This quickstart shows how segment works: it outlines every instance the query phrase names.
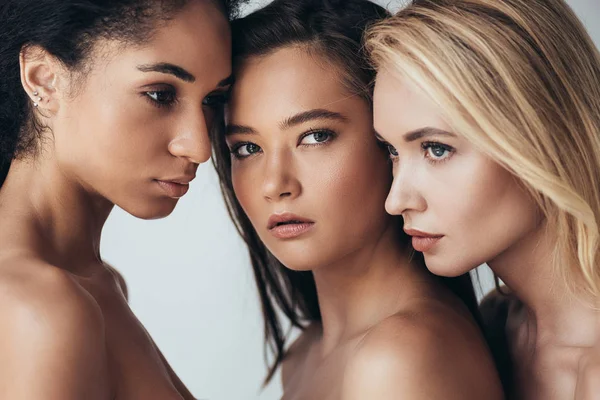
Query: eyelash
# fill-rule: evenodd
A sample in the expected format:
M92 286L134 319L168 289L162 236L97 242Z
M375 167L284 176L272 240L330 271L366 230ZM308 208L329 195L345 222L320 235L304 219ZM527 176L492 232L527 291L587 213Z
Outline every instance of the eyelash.
M143 92L143 95L150 103L158 108L170 108L177 104L178 100L176 91L173 89L167 89L165 90L154 90ZM223 106L229 100L230 90L224 91L214 92L208 95L202 102L203 105L214 109L216 109ZM151 95L166 95L168 98L162 101L154 99Z
M397 151L395 149L389 142L383 140L377 139L377 141L378 145L388 153L388 158L392 163L396 161L398 159L398 155L397 154L395 155L392 153L392 149L394 149L393 151Z
M300 137L298 141L298 145L310 147L315 146L321 146L325 145L329 143L336 138L337 134L333 131L328 129L313 129L311 128L304 134ZM317 134L319 133L323 133L328 135L326 140L322 142L313 143L307 144L300 143L308 136Z
M298 146L304 146L308 147L317 146L322 146L327 144L331 142L337 135L336 133L330 130L326 129L311 129L301 136L298 141ZM235 144L231 147L230 152L235 158L239 160L248 158L256 154L258 154L263 151L259 146L254 143L250 142L242 142ZM305 138L311 135L317 134L318 133L324 133L328 135L327 140L322 142L306 144L301 143ZM242 148L249 145L257 146L258 150L257 151L248 155L241 155L237 152Z
M261 147L251 142L241 142L232 146L230 150L231 155L233 155L236 159L240 160L248 158L253 156L258 153L262 151ZM240 155L238 152L241 148L248 145L252 145L256 146L259 150L258 152L252 153L248 155Z
M447 161L452 157L456 150L452 146L446 145L442 143L436 142L424 142L420 145L425 155L425 158L432 164L439 164L443 163ZM447 152L447 155L442 158L433 158L428 155L429 150L433 148L441 149Z
M178 101L176 91L172 89L168 89L166 90L153 90L144 92L143 95L151 104L158 108L170 108L174 106ZM167 101L162 101L152 98L151 94L160 95L167 95L168 97Z
M229 89L225 91L214 92L208 95L202 102L202 104L211 108L215 109L224 106L228 102L230 98L231 90Z
M456 151L452 146L447 145L437 142L428 141L421 143L421 148L427 161L432 164L440 164L449 160ZM396 149L389 143L385 141L378 141L381 143L382 147L386 148L389 154L389 158L392 162L396 162L398 159L398 155ZM449 153L443 158L441 159L435 159L428 155L428 151L433 148L443 149ZM397 153L393 155L393 151Z

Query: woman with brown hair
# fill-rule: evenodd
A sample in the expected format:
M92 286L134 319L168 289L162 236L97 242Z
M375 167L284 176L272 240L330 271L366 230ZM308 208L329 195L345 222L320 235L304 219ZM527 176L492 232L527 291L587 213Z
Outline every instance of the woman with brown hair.
M213 136L214 159L231 215L248 247L263 308L266 341L275 355L267 381L281 365L285 399L469 399L502 399L498 377L475 318L477 310L473 289L468 275L452 279L438 279L428 272L419 257L414 255L407 236L402 231L402 221L385 213L384 202L392 178L385 150L373 137L371 86L374 75L360 41L367 26L387 15L384 9L366 0L276 0L264 8L233 23L234 73L236 80L227 109L227 126ZM301 336L288 348L288 326L301 328Z

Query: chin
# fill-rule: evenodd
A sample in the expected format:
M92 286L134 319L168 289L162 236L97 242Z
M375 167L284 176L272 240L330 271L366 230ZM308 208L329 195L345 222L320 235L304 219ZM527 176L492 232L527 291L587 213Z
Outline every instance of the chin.
M425 263L429 271L435 275L448 278L457 277L462 275L468 272L475 267L471 268L465 266L460 262L454 262L448 257L434 256L430 256L424 255Z
M138 205L126 208L119 205L124 211L137 218L145 220L151 220L160 219L169 216L173 212L178 201L177 199L160 199L163 201L158 201L148 202L142 206Z
M290 270L300 272L307 271L311 271L314 269L316 260L312 257L307 257L307 253L297 254L290 254L293 253L289 251L287 252L271 252L283 266ZM279 257L278 253L282 253L283 257Z

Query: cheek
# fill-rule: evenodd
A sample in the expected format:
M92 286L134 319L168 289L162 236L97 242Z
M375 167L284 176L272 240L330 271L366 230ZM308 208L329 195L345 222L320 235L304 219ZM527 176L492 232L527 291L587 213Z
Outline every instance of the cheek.
M448 190L447 203L443 201L444 196L440 196L438 208L447 210L440 218L444 223L444 231L453 247L452 251L471 260L472 267L492 259L518 241L536 226L537 210L534 202L511 174L495 163L485 160L469 167L470 173L463 173L458 180L450 180L454 187Z
M73 107L71 120L75 124L67 131L71 136L65 139L65 149L69 150L64 154L71 162L79 164L83 163L88 169L106 170L120 170L123 175L141 175L146 170L151 170L152 165L158 162L158 155L167 151L168 141L168 135L164 128L166 118L160 114L162 110L149 112L142 99L135 99L127 98L100 92L98 97L90 98L84 98Z
M310 184L312 192L319 196L319 203L324 215L332 217L336 215L348 231L365 229L365 224L373 223L378 224L386 215L384 207L385 201L392 179L391 168L383 151L373 143L358 141L342 149L334 149L329 156L321 158L312 165L319 165L319 170L309 177L305 177L304 181Z

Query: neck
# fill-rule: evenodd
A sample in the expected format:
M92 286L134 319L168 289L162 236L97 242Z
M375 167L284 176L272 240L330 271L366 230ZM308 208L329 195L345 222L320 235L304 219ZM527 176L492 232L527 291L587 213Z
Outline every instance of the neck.
M390 223L387 229L375 240L333 264L322 266L313 270L319 301L323 329L322 352L327 354L340 343L361 333L388 317L398 312L404 302L419 289L418 281L427 279L425 271L421 271L409 261L408 252L400 246L396 228Z
M113 206L108 200L96 194L92 194L64 173L54 159L49 156L41 156L33 160L15 160L4 183L0 192L0 202L2 206L0 217L3 226L11 226L9 230L5 231L0 242L6 240L25 251L34 251L35 255L52 264L76 274L86 274L88 267L100 261L99 247L102 228Z
M490 267L502 280L524 306L523 319L535 333L532 345L536 347L549 345L585 347L593 345L598 339L600 332L600 314L598 310L598 299L590 299L578 294L574 293L562 277L558 276L552 263L552 256L555 245L552 233L546 226L542 226L523 239L515 246L488 263Z

